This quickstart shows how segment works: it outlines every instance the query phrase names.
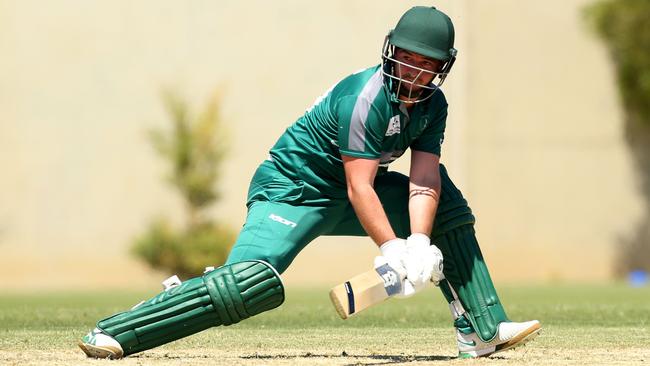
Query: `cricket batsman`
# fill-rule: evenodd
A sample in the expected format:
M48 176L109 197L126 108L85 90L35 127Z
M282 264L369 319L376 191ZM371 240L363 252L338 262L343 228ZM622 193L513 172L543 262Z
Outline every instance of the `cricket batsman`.
M407 11L385 38L380 64L357 72L343 79L327 91L279 138L253 176L248 193L246 221L225 264L215 269L210 266L202 276L182 282L175 277L165 282L165 291L127 310L99 321L95 327L78 345L91 358L119 358L150 349L215 326L230 325L281 305L285 298L281 275L305 246L320 235L368 236L382 252L374 264L388 263L405 275L402 295L410 296L432 281L438 284L449 303L460 357L486 356L520 345L536 336L541 328L539 321L513 322L509 320L496 292L475 235L474 226L475 219L467 203L439 161L447 117L447 103L441 86L449 74L457 55L454 45L454 26L447 15L433 7L417 6ZM411 148L409 176L388 170L389 164Z

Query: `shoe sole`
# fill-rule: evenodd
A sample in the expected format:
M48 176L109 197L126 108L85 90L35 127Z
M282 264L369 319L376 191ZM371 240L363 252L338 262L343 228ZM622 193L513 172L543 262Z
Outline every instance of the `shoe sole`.
M81 349L87 356L92 358L107 359L118 359L123 357L123 351L115 347L108 346L102 347L95 346L87 343L79 342L78 341L78 345Z
M541 330L541 323L536 323L522 332L512 339L505 343L497 345L494 353L514 349L520 346L524 345L535 338L540 334Z

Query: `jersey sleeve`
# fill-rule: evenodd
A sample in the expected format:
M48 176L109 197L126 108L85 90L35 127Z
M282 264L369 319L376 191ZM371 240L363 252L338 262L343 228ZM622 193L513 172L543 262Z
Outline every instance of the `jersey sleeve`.
M371 159L375 159L381 157L382 144L388 122L388 119L384 116L373 106L372 102L364 98L355 96L347 96L340 100L337 108L338 130L338 142L339 150L342 155Z
M424 130L421 135L416 138L411 144L411 150L427 152L440 156L441 154L441 145L444 139L444 134L446 126L447 110L447 106L446 104L436 113L433 117L430 123Z

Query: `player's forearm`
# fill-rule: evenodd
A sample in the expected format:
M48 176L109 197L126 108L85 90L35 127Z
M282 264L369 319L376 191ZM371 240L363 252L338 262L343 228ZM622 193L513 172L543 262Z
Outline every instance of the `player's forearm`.
M438 180L431 180L425 185L418 185L411 182L409 185L409 209L411 233L421 233L430 236L432 229L439 200L441 187L439 178Z
M378 246L396 237L381 203L376 193L371 185L367 184L352 185L348 189L348 194L350 201L361 224L368 235Z
M430 236L441 192L441 181L439 167L439 156L431 153L420 151L413 151L411 157L411 165L409 177L409 209L411 233L420 233Z

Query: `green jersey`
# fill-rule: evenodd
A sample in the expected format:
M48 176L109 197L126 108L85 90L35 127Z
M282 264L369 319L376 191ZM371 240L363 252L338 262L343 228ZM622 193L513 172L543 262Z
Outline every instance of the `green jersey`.
M309 110L284 132L270 151L270 158L281 173L290 179L311 185L325 196L335 198L347 198L346 182L341 155L380 160L380 172L386 171L390 163L402 155L407 148L439 155L445 128L447 112L447 102L441 90L435 90L430 98L417 104L410 111L391 94L385 82L379 65L352 74L339 82L318 99Z

